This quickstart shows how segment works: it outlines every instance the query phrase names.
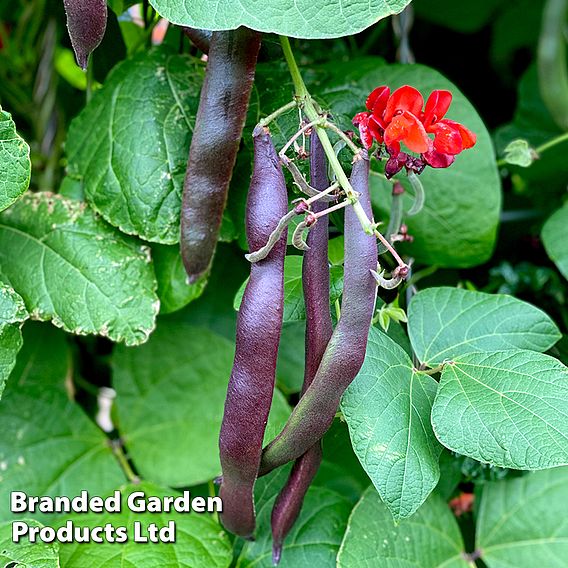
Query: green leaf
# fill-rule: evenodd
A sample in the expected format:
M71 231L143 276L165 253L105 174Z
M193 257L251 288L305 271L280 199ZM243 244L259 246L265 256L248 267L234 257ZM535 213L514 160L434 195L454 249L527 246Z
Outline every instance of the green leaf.
M550 356L530 351L510 350L496 353L470 353L445 366L436 398L432 410L432 424L437 437L443 445L454 451L495 466L534 470L568 464L568 368Z
M1 398L7 378L8 378L16 362L16 357L22 345L22 338L20 328L21 323L27 319L28 315L22 298L9 286L0 281L0 398Z
M86 199L106 220L126 233L138 235L146 240L172 245L179 241L179 225L182 187L187 163L189 146L197 109L203 74L203 65L189 56L173 54L163 47L148 52L141 53L117 66L109 76L103 87L95 93L91 101L71 124L66 144L68 159L68 173L83 180Z
M513 165L517 165L521 167L529 167L538 157L538 155L525 139L516 139L509 143L504 150L504 158L507 163Z
M207 274L194 284L188 284L186 271L185 271L178 246L171 246L152 244L152 258L158 286L158 294L160 301L160 313L165 314L177 311L201 296L207 284Z
M351 508L351 503L345 498L331 490L320 487L311 487L308 491L299 517L285 541L279 568L323 568L335 566L335 560ZM282 468L258 480L255 489L255 500L257 504L257 529L254 542L245 542L235 568L272 568L272 537L270 527L270 517L275 498L286 481L289 469Z
M3 400L0 406L0 501L7 504L11 490L20 490L32 495L77 495L86 488L93 496L110 492L124 482L124 476L112 453L108 439L87 416L80 406L70 399L65 387L71 358L64 333L52 327L39 324L27 324L24 329L24 345L18 357L17 364L6 387ZM6 506L0 509L0 519L5 520L13 517ZM52 521L53 516L27 513L44 522Z
M568 279L568 204L554 213L546 222L542 231L542 239L547 253L564 277Z
M227 535L210 514L183 513L171 512L154 513L150 512L136 513L129 510L126 503L126 497L136 491L143 491L147 497L154 496L162 499L167 496L178 496L177 492L146 482L136 485L128 485L121 490L121 513L75 514L61 521L62 525L69 519L77 526L90 527L103 526L108 523L115 527L124 526L130 538L128 542L119 544L91 542L87 544L62 544L60 548L61 564L62 568L87 568L107 566L150 568L165 566L173 568L228 568L232 558L231 546ZM140 544L132 540L135 522L141 522L143 532L148 525L155 523L159 528L167 526L171 520L176 524L176 543L162 543Z
M418 359L429 366L436 366L446 360L474 352L506 350L507 349L524 349L543 352L549 349L560 339L561 335L557 327L547 314L532 305L510 296L499 294L492 294L447 287L437 287L424 290L415 295L410 304L408 312L409 323L408 328L412 344Z
M302 279L302 266L303 256L295 255L285 257L284 278L284 309L283 322L286 323L304 321L306 316L303 296ZM336 300L340 298L343 290L343 272L342 267L332 266L330 270L330 305L333 306ZM234 299L234 307L238 312L248 279L241 286Z
M402 347L376 328L371 327L365 360L362 369L342 397L341 408L348 425L355 453L384 501L396 519L409 517L421 506L439 481L438 459L442 448L435 438L430 422L430 414L438 383L431 377L415 371L411 360Z
M30 149L27 143L17 134L15 125L9 112L3 111L0 105L0 211L4 210L20 198L23 193L27 190L30 182L31 170Z
M529 474L519 478L489 483L484 486L477 521L477 549L481 550L484 563L490 568L532 568L539 565L548 568L565 568L568 555L568 525L566 521L566 511L568 507L568 468L558 468Z
M286 394L297 393L301 391L304 377L305 345L305 321L287 323L283 324L278 352L277 373L276 375L279 388Z
M354 34L361 31L382 19L403 10L410 0L369 0L363 4L346 0L316 0L299 2L292 0L268 0L260 4L254 0L243 0L237 3L227 0L151 0L151 3L160 15L175 24L212 30L222 30L233 29L243 25L259 31L304 38L331 38Z
M12 522L0 523L0 565L4 567L23 568L59 568L59 544L55 542L53 543L44 543L40 541L32 543L25 537L20 543L14 543L12 539ZM42 527L43 525L31 519L23 519L29 527Z
M470 565L463 559L464 545L456 520L444 501L437 495L432 495L411 520L403 520L396 524L385 505L380 500L374 488L370 487L352 511L344 538L337 558L337 568L409 568L413 567L428 568L466 568Z
M99 334L130 345L144 342L154 327L159 304L155 294L156 282L150 262L149 251L135 240L121 234L95 216L85 204L45 192L27 195L0 216L0 277L10 283L23 298L33 319L50 320L57 326L76 334Z
M175 487L194 485L211 480L220 473L218 450L218 438L223 412L225 395L233 361L234 343L206 329L163 320L146 345L133 349L118 347L113 354L113 385L117 392L118 426L132 459L141 475L158 483ZM266 436L273 437L288 417L289 409L282 395L276 391Z

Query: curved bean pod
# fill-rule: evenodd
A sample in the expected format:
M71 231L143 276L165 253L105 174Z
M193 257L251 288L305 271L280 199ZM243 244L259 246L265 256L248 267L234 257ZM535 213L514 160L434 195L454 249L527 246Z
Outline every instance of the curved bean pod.
M183 32L190 40L195 46L205 54L209 54L210 45L212 34L210 31L196 28L183 27Z
M235 359L229 383L219 443L221 463L223 472L220 493L223 502L222 523L229 531L246 538L252 537L255 526L253 491L259 467L264 433L272 400L283 313L284 284L283 280L287 233L286 229L267 257L251 265L251 271L238 314ZM285 182L280 163L268 131L255 132L254 151L254 166L247 204L247 237L250 250L257 250L265 243L281 217L287 213L287 195Z
M315 376L333 331L329 306L330 302L330 279L328 255L328 216L322 216L308 234L307 241L309 248L304 255L302 267L302 279L306 314L305 357L305 368L302 394L306 391ZM319 441L296 460L287 482L275 501L271 518L273 541L273 564L279 563L284 540L294 524L300 512L305 495L320 466L322 455L321 442ZM310 183L318 192L328 188L327 165L324 151L315 133L311 136ZM314 214L324 210L327 204L317 201L312 206Z
M362 228L352 206L345 210L345 240L344 289L340 319L334 331L313 381L293 411L283 430L263 451L259 475L265 474L277 467L301 455L321 439L332 423L342 394L358 373L364 361L369 330L374 310L377 287L371 272L377 265L377 244L374 236L367 235ZM372 213L369 192L369 162L367 157L359 157L354 164L351 179L352 186L360 195L360 201L368 217L372 219Z
M107 5L106 0L64 0L64 5L67 18L67 26L72 45L78 65L84 70L87 68L88 58L91 53L101 42L105 33L107 21Z
M190 148L188 167L184 183L181 217L181 254L190 282L196 281L210 266L216 246L230 182L241 138L253 82L257 57L260 46L260 33L242 27L231 31L213 32L211 40L206 75L202 90L197 117Z

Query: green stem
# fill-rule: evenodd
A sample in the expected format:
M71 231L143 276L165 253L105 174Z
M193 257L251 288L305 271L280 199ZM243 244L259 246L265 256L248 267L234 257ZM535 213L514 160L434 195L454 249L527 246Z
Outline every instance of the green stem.
M130 482L134 484L140 484L140 478L135 474L130 465L122 449L122 446L120 440L113 440L111 444L113 452L125 474Z
M370 221L358 200L358 195L353 189L334 151L333 146L328 136L324 126L317 126L316 131L326 155L339 183L344 190L346 195L353 203L354 210L365 232L370 235L374 234L375 225ZM304 113L311 122L318 121L321 117L305 85L291 49L289 39L285 36L280 36L281 43L286 61L288 65L296 93L297 98L303 103Z
M533 149L539 155L553 147L566 141L568 141L568 132L564 132L566 133L561 134ZM505 159L499 159L496 163L498 167L503 167L509 164Z
M283 114L297 107L298 103L295 101L291 101L259 121L258 126L265 127L269 125L270 123Z

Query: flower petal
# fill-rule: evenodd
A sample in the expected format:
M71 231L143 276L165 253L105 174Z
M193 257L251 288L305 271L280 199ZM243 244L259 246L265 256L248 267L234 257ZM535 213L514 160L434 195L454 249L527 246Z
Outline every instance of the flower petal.
M394 91L388 100L384 115L384 121L387 125L397 113L408 111L418 117L422 111L423 102L423 98L419 91L413 87L406 85Z
M464 150L470 148L474 146L476 142L476 135L471 131L460 123L447 119L446 118L443 122L451 126L459 131L461 137Z
M428 130L431 125L442 119L450 107L452 100L452 93L446 90L434 90L430 95L426 103L423 119L422 121L426 128Z
M455 156L438 152L436 150L432 150L421 155L425 162L433 168L446 168L450 166L455 160Z
M390 88L387 86L380 86L373 90L366 100L366 106L369 111L371 111L378 116L382 116L386 106L390 93Z
M373 138L372 134L369 129L369 121L371 117L371 114L367 112L361 112L356 114L352 120L352 123L359 128L360 137L363 144L366 149L370 149L373 143Z
M434 148L441 153L454 155L458 154L464 149L463 146L462 137L458 128L444 120L442 120L431 126L429 130L435 134L434 143Z
M408 111L402 113L394 117L386 129L384 136L385 143L390 146L395 142L403 142L410 151L418 153L426 152L429 148L430 139L428 137L423 125L413 114Z
M368 124L368 129L371 135L376 139L379 144L383 142L383 136L384 130L381 125L377 122L376 118L373 114L369 119Z

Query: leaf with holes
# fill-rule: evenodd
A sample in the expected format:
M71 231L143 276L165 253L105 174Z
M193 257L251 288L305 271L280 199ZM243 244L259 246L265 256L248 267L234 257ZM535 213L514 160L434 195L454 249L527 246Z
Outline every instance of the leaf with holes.
M128 234L135 234L146 240L173 245L179 241L179 224L182 188L187 162L191 134L195 120L203 76L203 64L188 56L174 54L164 47L141 53L117 66L109 76L102 88L95 93L91 101L71 124L66 144L69 174L82 180L87 201L110 223Z
M437 287L421 291L413 297L408 310L408 328L413 348L419 360L430 366L436 366L447 360L473 352L494 351L510 349L524 349L543 352L551 348L561 337L560 331L548 315L541 310L514 297L501 294L489 294L461 289L445 287Z
M0 105L0 211L4 210L20 198L23 193L27 190L30 182L31 170L30 149L27 143L17 134L15 125L9 113L3 110Z
M70 398L66 390L66 383L69 379L71 355L65 336L61 331L45 324L31 323L24 327L24 344L0 405L0 474L0 502L8 503L10 491L24 491L29 495L78 495L81 490L88 490L91 495L101 495L113 491L126 479L113 455L108 439L90 419L79 405ZM49 525L55 516L38 513L25 513ZM7 507L0 507L0 521L14 518Z
M436 494L432 495L412 519L395 522L387 508L380 500L375 489L370 487L352 511L344 538L337 559L337 568L408 568L412 567L429 568L468 568L469 564L463 559L464 545L457 522L445 502Z
M406 352L384 333L373 327L370 331L365 361L358 375L344 394L341 403L341 409L348 424L354 451L384 501L396 519L409 517L420 507L438 483L440 473L438 463L442 447L435 438L430 422L430 414L438 383L431 377L415 371L412 362Z
M432 422L436 436L442 444L454 451L491 465L519 469L536 470L568 464L568 369L556 359L544 354L520 350L511 350L497 353L470 353L445 366L432 411Z
M492 482L484 486L477 518L476 547L482 554L482 559L489 568L532 568L539 565L548 568L565 568L568 555L568 519L566 515L568 508L568 468L558 468L529 474L519 478L512 478L499 482Z
M245 26L259 31L304 38L332 38L353 34L361 31L382 19L403 10L410 0L367 0L363 1L343 0L269 0L259 3L254 0L243 0L236 2L229 0L151 0L150 2L160 15L175 24L211 30L225 30Z
M155 294L156 284L148 249L135 240L120 233L95 216L85 204L45 192L27 195L0 216L0 278L8 282L23 298L32 318L43 321L50 320L57 326L76 334L98 334L132 345L144 342L154 328L159 302Z

